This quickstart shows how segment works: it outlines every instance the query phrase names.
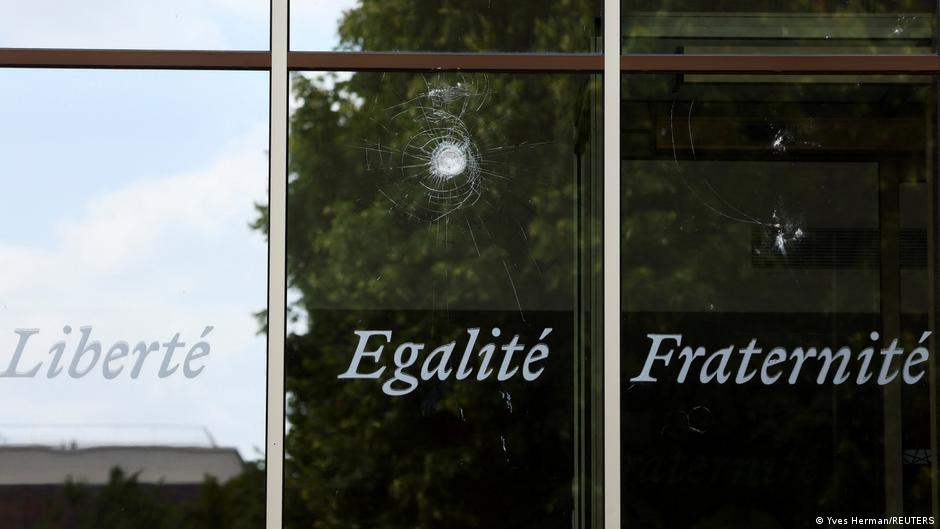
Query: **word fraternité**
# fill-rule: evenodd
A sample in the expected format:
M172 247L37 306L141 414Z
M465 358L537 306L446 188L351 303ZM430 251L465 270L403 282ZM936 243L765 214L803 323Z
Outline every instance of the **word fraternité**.
M745 347L737 347L733 345L710 352L701 346L682 345L683 334L646 334L651 342L641 373L629 380L635 383L661 382L667 369L669 378L680 384L686 383L690 378L702 384L745 384L753 379L763 385L772 385L782 381L792 385L797 383L802 373L812 373L818 385L852 383L860 385L872 382L882 385L889 384L900 375L905 384L916 384L923 376L930 351L923 345L932 333L925 330L918 341L919 346L907 353L899 347L897 338L881 349L871 345L855 353L848 345L836 348L796 347L791 350L781 347L772 347L765 354L755 338ZM880 335L876 332L870 332L871 342L878 342ZM737 370L730 368L728 364L737 364Z

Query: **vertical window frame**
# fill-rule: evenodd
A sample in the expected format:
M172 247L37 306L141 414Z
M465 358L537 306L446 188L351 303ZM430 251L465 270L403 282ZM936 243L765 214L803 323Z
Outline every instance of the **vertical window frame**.
M270 67L269 152L268 247L269 256L268 277L268 322L266 436L266 501L265 512L267 529L283 527L283 494L285 453L284 446L286 423L285 365L287 282L286 273L287 175L289 104L289 82L288 61L289 39L289 0L270 0Z
M604 65L603 84L604 88L603 159L604 206L602 231L603 235L603 301L604 313L602 317L604 331L603 372L603 449L604 529L621 529L621 461L620 356L621 344L620 225L621 219L620 165L621 93L622 61L621 57L622 37L621 0L604 0Z

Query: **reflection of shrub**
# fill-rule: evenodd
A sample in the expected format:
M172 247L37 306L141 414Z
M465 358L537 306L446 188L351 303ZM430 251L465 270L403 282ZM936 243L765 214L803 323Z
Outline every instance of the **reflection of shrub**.
M106 485L98 487L69 481L65 484L63 507L50 510L34 527L38 529L54 528L63 529L256 529L264 527L264 467L262 462L245 463L242 474L223 484L208 476L202 485L172 485L139 483L137 473L128 475L119 468L114 468Z
M288 336L285 355L288 433L285 440L285 528L403 529L428 528L571 527L574 502L573 486L584 484L574 473L574 378L571 374L576 268L573 252L578 239L574 204L592 177L594 76L578 74L439 74L361 72L328 80L294 76L293 95L301 103L291 117L287 268L289 283L301 297L288 309L308 316L309 331ZM455 10L451 1L365 0L346 13L339 29L343 49L516 51L537 50L589 51L593 45L595 1L501 2L466 0ZM536 384L478 382L425 384L409 394L391 399L377 385L336 379L348 367L355 329L393 329L396 335L443 345L473 327L498 327L507 335L529 333L528 343L535 343L543 327L553 327L553 365ZM415 208L399 206L415 196L402 157L411 141L430 128L422 101L430 86L486 86L487 101L461 117L460 140L469 135L490 172L481 176L480 200L450 212L447 219L409 215ZM265 230L265 208L254 227Z

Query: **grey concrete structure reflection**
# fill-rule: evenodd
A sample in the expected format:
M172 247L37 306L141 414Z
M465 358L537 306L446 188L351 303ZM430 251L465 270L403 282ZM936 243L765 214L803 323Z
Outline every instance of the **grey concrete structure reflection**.
M30 445L26 446L0 446L0 486L17 485L61 485L70 479L74 482L92 485L105 485L113 468L120 468L127 474L139 473L136 480L140 483L161 484L202 484L209 475L224 483L242 473L243 462L237 451L232 448L181 447L163 446L105 446L77 449Z

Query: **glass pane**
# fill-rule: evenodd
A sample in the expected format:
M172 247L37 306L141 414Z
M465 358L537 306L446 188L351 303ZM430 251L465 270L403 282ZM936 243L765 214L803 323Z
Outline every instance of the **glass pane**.
M263 527L266 370L266 345L257 314L266 309L267 251L264 234L250 227L260 217L255 205L267 200L267 75L262 73L47 70L0 70L0 177L6 186L0 202L7 220L0 229L0 399L5 403L0 422L0 527L44 528L159 527Z
M670 0L666 2L645 0L627 2L623 0L622 49L623 53L738 54L928 54L935 52L937 3L931 0L817 0L797 2L782 2L775 0L737 0L717 3L700 0Z
M287 349L286 518L293 528L317 523L347 527L555 527L588 526L596 515L595 466L600 433L592 415L600 410L597 391L600 357L596 312L600 260L598 240L600 165L598 77L587 75L423 75L408 73L360 73L293 77L296 107L291 119L288 248L291 326Z
M937 495L932 447L937 436L931 377L926 376L934 343L927 255L934 256L937 225L929 220L934 182L935 87L930 76L625 76L623 87L623 348L623 527L811 527L819 516L850 519L936 515L930 500Z
M291 49L315 51L337 50L356 51L515 52L598 52L602 51L601 34L602 1L594 0L529 0L518 2L499 2L488 0L453 2L441 0L292 0L290 18Z
M95 0L72 1L50 0L5 0L0 11L0 47L25 48L182 49L233 50L269 50L269 0L159 0L137 1Z

